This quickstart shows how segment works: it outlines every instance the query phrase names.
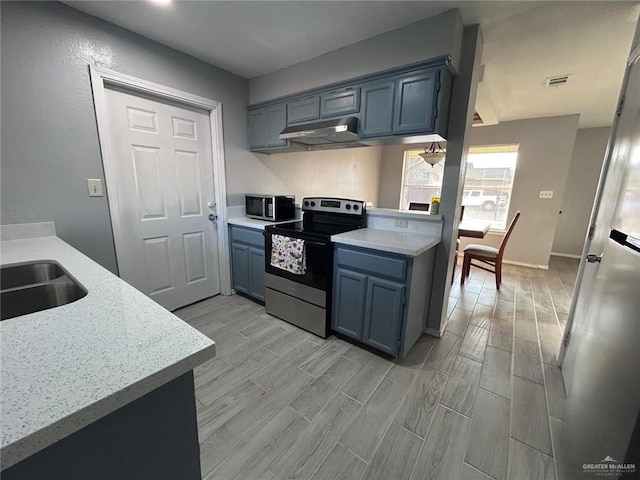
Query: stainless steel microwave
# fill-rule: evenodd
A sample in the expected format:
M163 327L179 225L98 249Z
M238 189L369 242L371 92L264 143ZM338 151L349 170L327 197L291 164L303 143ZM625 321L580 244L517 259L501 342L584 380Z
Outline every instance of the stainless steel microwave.
M264 220L275 221L295 219L295 197L286 195L275 195L245 194L246 216Z

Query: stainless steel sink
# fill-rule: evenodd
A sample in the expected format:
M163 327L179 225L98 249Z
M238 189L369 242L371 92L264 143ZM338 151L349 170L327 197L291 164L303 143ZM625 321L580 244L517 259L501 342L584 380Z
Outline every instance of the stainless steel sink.
M3 290L24 286L47 282L65 275L65 271L56 263L48 261L44 262L32 263L2 267L0 270L0 288Z
M76 281L58 263L48 261L46 262L34 262L26 264L8 266L0 268L0 321L68 304L76 301L87 295L86 289Z

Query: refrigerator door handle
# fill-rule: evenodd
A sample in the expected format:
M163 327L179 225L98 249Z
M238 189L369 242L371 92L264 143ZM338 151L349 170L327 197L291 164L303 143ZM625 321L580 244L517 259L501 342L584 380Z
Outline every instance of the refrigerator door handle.
M611 239L622 246L626 247L636 252L636 253L640 253L640 240L630 236L616 229L612 229L610 233L610 239Z
M590 254L588 254L586 258L586 261L589 263L600 263L602 260L602 255Z

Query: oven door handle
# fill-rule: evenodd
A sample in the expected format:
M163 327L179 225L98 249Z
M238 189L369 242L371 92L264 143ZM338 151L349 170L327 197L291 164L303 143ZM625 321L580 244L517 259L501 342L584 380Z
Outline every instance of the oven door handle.
M305 240L305 244L309 246L320 247L326 247L330 245L330 244L328 241L327 243L321 242L314 242Z

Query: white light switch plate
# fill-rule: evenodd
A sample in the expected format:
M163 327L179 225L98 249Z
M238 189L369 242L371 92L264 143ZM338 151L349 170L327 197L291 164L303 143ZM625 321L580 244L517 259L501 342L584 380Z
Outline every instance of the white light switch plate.
M102 184L100 179L87 179L87 184L90 198L91 197L102 197L103 195L103 191Z
M553 198L553 191L540 191L539 194L539 198L542 199L549 199Z

